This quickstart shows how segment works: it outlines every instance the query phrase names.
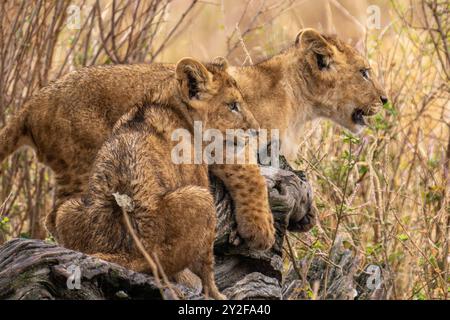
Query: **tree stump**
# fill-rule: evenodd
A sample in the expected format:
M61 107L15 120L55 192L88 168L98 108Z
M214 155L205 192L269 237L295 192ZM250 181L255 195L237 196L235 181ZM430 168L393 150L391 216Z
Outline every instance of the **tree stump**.
M160 288L151 276L133 272L117 265L93 258L87 255L60 247L40 240L14 239L0 247L0 299L151 299L172 298L166 288ZM270 202L275 220L276 234L276 243L271 250L264 252L249 249L237 235L232 200L222 183L213 177L211 187L214 192L218 216L217 234L215 244L216 266L215 270L218 287L231 299L280 299L282 295L282 250L284 236L288 230L305 231L314 224L315 214L312 204L312 190L305 178L296 172L268 167L261 167L261 171L267 181ZM177 284L174 289L186 299L197 299L202 298L198 288L191 289Z

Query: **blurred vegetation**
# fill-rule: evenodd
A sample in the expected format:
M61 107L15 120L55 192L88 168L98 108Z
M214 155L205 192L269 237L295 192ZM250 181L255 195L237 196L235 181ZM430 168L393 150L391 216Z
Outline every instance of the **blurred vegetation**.
M47 83L76 68L99 64L165 61L173 62L183 56L194 56L207 61L218 55L227 56L235 65L250 64L275 53L292 42L296 33L303 27L313 27L336 34L352 43L363 42L373 69L389 93L390 101L361 136L355 136L326 121L316 121L304 127L304 139L295 162L300 169L306 170L315 190L316 205L320 213L320 222L309 234L289 234L296 258L322 258L326 261L337 235L344 236L346 246L362 257L362 265L373 264L381 266L387 281L384 285L390 299L448 299L450 289L449 258L450 194L449 190L450 128L449 82L450 70L449 36L450 30L449 0L383 1L290 0L278 1L251 0L121 1L104 0L50 1L4 1L0 5L0 121L3 126L10 115L18 110L30 96ZM32 151L24 149L5 160L1 166L0 203L0 243L12 237L47 237L42 222L45 213L53 207L54 186L51 171L37 162ZM378 5L381 11L381 28L366 29L367 9L370 4ZM80 29L73 28L71 24L76 4L80 9ZM313 288L304 288L310 298L316 297ZM291 263L287 254L286 267Z

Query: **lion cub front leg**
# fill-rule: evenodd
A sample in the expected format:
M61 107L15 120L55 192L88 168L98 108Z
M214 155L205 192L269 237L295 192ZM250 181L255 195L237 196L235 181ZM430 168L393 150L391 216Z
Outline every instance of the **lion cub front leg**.
M254 164L214 164L209 166L212 173L222 180L230 193L235 205L237 228L240 235L248 244L252 248L262 250L270 249L273 245L275 241L275 231L273 223L273 217L269 205L267 188L265 179L261 174L258 166Z

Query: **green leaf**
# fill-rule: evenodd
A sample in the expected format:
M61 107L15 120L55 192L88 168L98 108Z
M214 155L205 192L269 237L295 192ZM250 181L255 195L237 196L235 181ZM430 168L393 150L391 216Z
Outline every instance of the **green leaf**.
M368 172L369 171L368 166L364 165L362 165L358 167L358 171L360 175L361 176Z
M383 105L383 107L387 112L390 115L394 116L394 117L398 115L398 113L397 111L394 107L389 101L387 104Z
M344 132L343 130L343 142L346 143L359 144L361 143L361 139L354 135L349 131L345 130Z

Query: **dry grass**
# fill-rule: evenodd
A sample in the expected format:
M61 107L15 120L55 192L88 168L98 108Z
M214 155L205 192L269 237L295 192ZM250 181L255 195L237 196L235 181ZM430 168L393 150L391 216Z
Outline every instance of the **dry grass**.
M393 13L392 23L381 33L367 35L368 56L388 91L391 102L380 115L375 118L370 129L366 130L363 137L354 137L328 123L318 126L312 126L314 133L302 147L297 164L308 171L316 191L316 202L321 214L321 224L308 237L307 244L315 249L315 254L327 254L337 232L344 234L349 246L364 257L364 262L382 266L388 281L385 285L390 299L447 299L449 289L448 256L449 228L449 136L450 116L448 67L450 63L448 50L440 36L439 28L449 37L448 3L439 9L447 11L441 15L442 21L435 20L429 7L418 3L412 8L393 3L391 9ZM312 254L303 247L299 251L300 255Z
M449 175L450 141L449 71L450 62L448 42L450 29L448 0L380 1L382 29L363 31L366 1L306 1L302 0L268 1L144 1L137 7L137 2L78 0L82 9L81 30L67 29L67 11L70 1L9 1L0 3L0 120L2 124L41 86L73 69L92 64L170 61L189 55L207 60L219 55L226 55L234 64L243 64L273 54L290 42L301 27L306 26L335 30L340 36L353 41L363 39L374 70L388 91L391 102L361 137L355 137L326 121L312 123L305 128L305 141L300 148L297 165L308 172L315 190L316 204L320 212L320 224L308 235L290 235L293 252L300 257L327 256L337 234L345 237L347 246L363 257L362 265L375 264L382 266L388 281L384 284L390 299L449 299L449 241L450 209ZM43 236L40 218L52 207L54 190L51 171L37 163L32 151L24 151L9 158L2 166L0 197L0 241L19 235L33 237Z

